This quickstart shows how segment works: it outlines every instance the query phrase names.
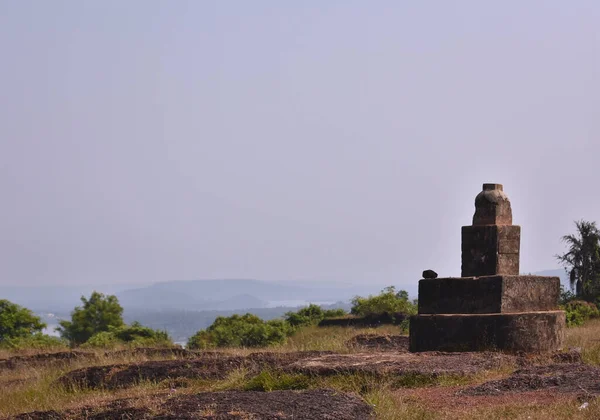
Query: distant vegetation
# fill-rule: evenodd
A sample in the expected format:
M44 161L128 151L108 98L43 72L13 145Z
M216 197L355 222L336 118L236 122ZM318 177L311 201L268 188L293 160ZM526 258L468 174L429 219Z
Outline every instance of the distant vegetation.
M366 298L356 296L352 301L351 313L355 315L362 316L382 315L385 314L392 316L400 313L408 315L412 315L417 313L417 300L410 302L407 291L401 290L396 292L395 286L389 286L381 291L380 295L370 296Z
M347 314L344 309L334 309L324 310L319 306L311 303L309 306L301 309L296 312L287 312L285 315L285 321L293 328L298 328L303 326L316 325L324 319L343 316Z
M188 348L193 349L203 349L219 347L263 347L276 344L281 344L291 332L291 327L286 322L279 320L264 321L260 318L249 313L244 315L235 315L228 317L218 317L211 326L204 330L199 331L188 340Z
M122 317L123 309L120 305L116 296L106 296L100 293L94 291L88 300L82 296L81 299L83 306L75 308L71 314L71 321L64 320L60 322L60 326L58 330L62 337L66 339L74 345L79 345L85 343L94 335L100 333L107 332L112 328L118 328L124 325Z
M570 300L561 305L561 309L565 310L566 316L566 322L568 327L580 326L590 319L600 318L600 312L598 308L595 304L589 302L573 299L575 300Z
M557 255L556 257L568 273L571 286L571 290L575 292L575 298L595 303L596 305L600 304L600 232L597 227L595 222L590 222L582 220L575 222L576 230L575 234L566 235L562 237L563 242L568 246L568 251L561 255Z
M64 346L64 342L57 338L42 334L42 330L47 326L42 322L40 318L35 315L28 309L22 307L7 300L0 300L0 347L5 348L17 349L26 348L46 348L60 346Z
M167 332L156 330L143 326L139 322L135 322L131 325L124 325L120 327L109 327L108 331L99 332L95 334L82 345L82 347L111 348L125 345L137 347L144 347L148 346L157 347L169 347L174 345Z
M10 339L25 337L41 332L46 326L39 317L35 316L30 310L22 307L7 300L0 300L0 341Z
M64 320L60 322L59 332L62 338L66 340L73 346L82 345L88 347L114 347L120 345L143 346L172 346L173 344L167 333L163 331L159 331L143 326L139 322L134 322L129 326L125 324L122 317L123 309L114 295L106 296L97 292L93 292L89 299L81 297L83 305L73 310L70 321Z
M326 310L315 304L312 304L295 312L287 312L282 320L265 321L255 315L249 314L226 317L218 317L213 324L206 329L199 331L188 340L188 349L202 349L222 347L263 347L285 343L287 338L301 328L309 326L315 326L325 319L348 316L347 312L342 309L334 309ZM416 313L416 302L409 301L407 291L396 291L395 287L391 286L386 288L378 295L365 298L357 297L352 300L351 314L359 316L388 315L392 317L399 314L409 315Z
M561 289L561 295L560 299L561 307L566 313L567 326L580 326L587 320L600 317L600 232L595 223L582 220L575 223L577 233L563 236L562 240L568 245L567 253L555 256L563 265L569 276L571 291Z

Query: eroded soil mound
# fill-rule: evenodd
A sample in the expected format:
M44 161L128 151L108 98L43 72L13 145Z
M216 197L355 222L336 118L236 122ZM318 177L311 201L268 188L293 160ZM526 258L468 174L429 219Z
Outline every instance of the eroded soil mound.
M266 393L249 391L206 392L197 394L166 397L157 397L162 400L151 403L152 409L147 406L147 401L143 402L130 399L114 401L108 405L61 412L52 411L21 414L15 419L40 420L57 420L78 418L95 419L113 419L124 418L147 419L237 419L251 419L280 420L284 419L305 420L319 419L344 420L367 420L374 417L372 407L357 396L326 389L318 389L306 391L275 391Z
M163 406L169 411L177 414L173 417L166 418L199 419L197 418L232 419L248 418L253 419L290 419L301 420L326 419L345 420L356 419L365 420L372 417L372 408L360 398L354 395L341 393L332 390L318 389L299 392L298 391L248 392L233 391L214 393L201 393L196 395L186 396L171 399ZM203 411L206 416L198 415L197 410Z
M0 359L0 370L5 369L15 369L23 366L28 367L61 363L67 363L76 360L94 360L98 358L94 353L79 351L63 351L65 352L43 353L27 356L14 356L7 359Z
M409 342L409 337L407 336L380 334L360 334L347 341L346 345L351 348L356 349L376 351L389 351L408 352Z
M222 379L235 369L244 368L251 373L257 373L266 368L279 369L306 358L312 358L332 353L328 352L308 351L310 352L297 352L281 353L269 352L253 353L248 356L234 356L216 352L210 352L198 353L195 359L185 360L172 360L150 361L132 364L119 364L104 366L95 366L74 370L61 377L58 382L68 387L79 387L115 389L130 386L141 381L149 381L158 382L168 379Z
M142 381L161 381L166 379L179 378L210 379L224 379L232 370L244 367L244 357L226 356L213 357L209 356L191 360L172 360L150 361L134 364L122 364L103 366L95 366L74 370L59 378L59 383L68 387L73 387L103 388L112 389L126 387Z
M600 368L579 363L568 363L566 364L554 364L543 366L534 366L518 370L507 378L486 382L480 385L460 391L463 395L496 395L506 393L515 393L538 390L550 390L561 393L575 394L585 396L600 396Z
M399 375L412 374L437 376L446 374L469 375L485 370L496 369L505 366L513 366L516 362L516 357L499 353L448 353L435 352L417 353L401 353L381 352L376 353L334 354L304 359L289 365L286 370L294 372L315 375L329 375L341 373L367 373L379 375Z
M105 357L119 357L136 356L171 358L193 358L198 357L201 352L188 350L176 347L170 348L137 348L106 352Z

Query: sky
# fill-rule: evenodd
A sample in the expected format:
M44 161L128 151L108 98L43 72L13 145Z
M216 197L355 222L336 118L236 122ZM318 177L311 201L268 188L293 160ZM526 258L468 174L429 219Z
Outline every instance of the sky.
M597 162L600 155L600 5L598 1L419 1L173 1L142 0L64 1L0 0L0 285L146 284L159 281L219 278L248 278L302 282L317 281L414 285L424 269L434 269L442 276L460 276L460 226L471 224L475 197L485 182L502 183L512 203L514 223L522 226L521 272L558 268L554 255L565 250L559 238L574 231L574 219L600 221Z

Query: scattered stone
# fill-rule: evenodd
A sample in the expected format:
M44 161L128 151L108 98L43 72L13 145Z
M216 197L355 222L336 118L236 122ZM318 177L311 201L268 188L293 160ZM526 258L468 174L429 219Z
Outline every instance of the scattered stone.
M422 276L423 278L428 279L434 279L438 277L438 274L434 271L429 269L424 271L423 270Z

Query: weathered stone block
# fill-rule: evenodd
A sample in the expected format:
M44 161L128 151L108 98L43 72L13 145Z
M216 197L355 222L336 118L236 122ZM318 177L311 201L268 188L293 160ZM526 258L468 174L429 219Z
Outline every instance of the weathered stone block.
M414 352L433 351L472 351L499 350L513 352L521 351L530 352L542 352L558 350L562 347L566 325L564 311L548 311L544 312L529 312L505 314L465 314L443 315L418 315L410 318L410 351Z
M473 218L473 225L512 225L512 213L511 204L508 198L504 192L501 184L489 184L483 184L483 189L476 197L475 201L476 211Z
M520 226L506 225L479 225L475 226L462 226L462 277L484 276L500 274L507 275L519 275L520 230Z
M560 279L556 277L528 276L486 276L484 277L452 278L424 279L419 281L419 295L418 308L419 314L470 314L503 313L535 311L549 311L558 309L558 301L560 294Z

